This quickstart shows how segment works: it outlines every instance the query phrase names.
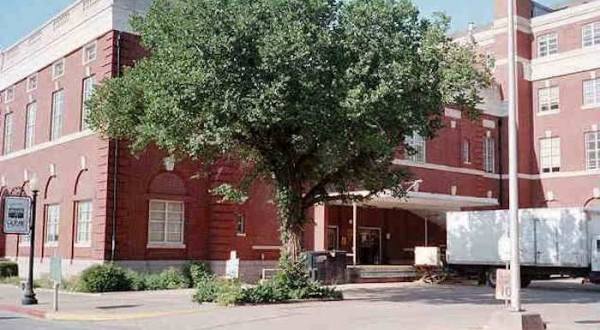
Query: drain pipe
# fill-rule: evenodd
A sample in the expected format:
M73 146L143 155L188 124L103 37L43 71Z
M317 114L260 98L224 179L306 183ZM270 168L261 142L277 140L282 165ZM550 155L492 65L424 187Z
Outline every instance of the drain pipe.
M113 198L112 217L112 221L111 248L111 254L110 258L111 262L115 260L116 244L116 228L117 206L117 196L118 174L119 147L119 143L118 139L114 139L114 160L113 164L114 168L113 173ZM117 78L121 76L121 32L117 30L116 51Z

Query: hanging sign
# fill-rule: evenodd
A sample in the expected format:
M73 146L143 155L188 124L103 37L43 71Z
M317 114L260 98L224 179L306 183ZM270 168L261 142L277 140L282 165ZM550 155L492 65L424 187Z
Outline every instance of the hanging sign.
M28 197L17 197L9 196L4 198L3 231L6 234L29 234L30 230L31 204L31 199Z

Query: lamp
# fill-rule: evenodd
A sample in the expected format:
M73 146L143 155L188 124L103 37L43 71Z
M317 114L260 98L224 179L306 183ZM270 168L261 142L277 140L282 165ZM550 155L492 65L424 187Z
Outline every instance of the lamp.
M38 184L39 184L37 176L34 172L28 182L29 187L32 193L31 205L30 226L30 242L29 261L28 278L26 287L22 301L22 305L34 305L38 303L35 293L33 289L33 274L35 246L35 231L37 203L37 197L39 189Z
M175 162L175 157L172 155L168 156L170 157L165 157L163 160L163 165L164 165L166 170L170 172L174 170Z
M28 184L31 191L39 191L39 180L36 174L34 173L29 180Z

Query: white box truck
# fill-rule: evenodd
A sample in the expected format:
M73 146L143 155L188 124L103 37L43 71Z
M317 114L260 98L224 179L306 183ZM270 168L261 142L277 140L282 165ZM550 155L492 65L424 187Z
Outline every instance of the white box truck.
M555 275L588 278L592 283L600 284L600 209L566 208L538 208L536 209L521 209L519 213L521 234L520 249L522 286L526 288L532 280L546 280ZM510 257L510 244L508 210L447 212L447 242L446 261L450 269L464 275L477 276L481 282L495 287L496 268L505 267Z

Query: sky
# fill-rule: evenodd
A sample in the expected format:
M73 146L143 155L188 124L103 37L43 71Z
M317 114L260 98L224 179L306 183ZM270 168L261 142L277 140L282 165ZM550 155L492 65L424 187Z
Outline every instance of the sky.
M1 0L0 21L0 49L8 47L54 16L64 8L75 0ZM434 12L443 11L452 18L452 31L458 31L466 29L469 22L473 22L478 25L484 25L492 21L493 11L493 0L413 0L426 16ZM564 0L542 0L538 2L548 5L564 2Z

